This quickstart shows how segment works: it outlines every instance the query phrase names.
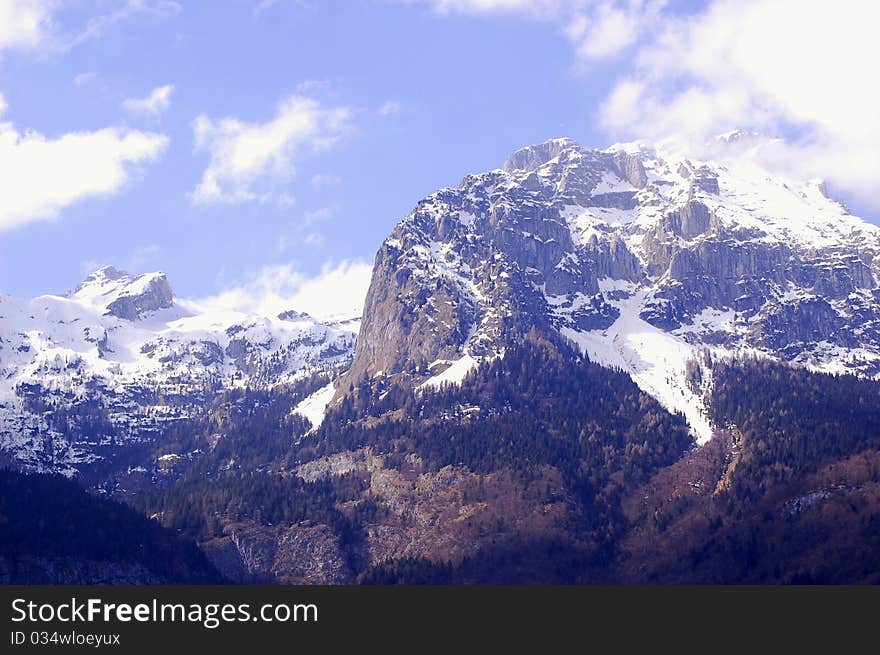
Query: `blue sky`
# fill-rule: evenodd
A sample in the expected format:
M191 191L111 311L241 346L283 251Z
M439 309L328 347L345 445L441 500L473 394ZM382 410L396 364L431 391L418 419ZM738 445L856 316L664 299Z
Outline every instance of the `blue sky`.
M534 0L284 1L165 2L144 0L0 1L0 97L0 123L19 145L33 132L50 142L85 133L82 150L69 149L69 170L37 159L17 179L4 223L4 182L0 178L0 291L24 297L70 289L92 268L109 263L138 272L164 269L181 297L205 297L231 289L246 290L269 274L295 287L310 277L369 261L384 237L421 197L442 186L455 185L466 173L495 168L515 148L565 134L589 145L604 146L619 138L656 137L656 126L678 129L697 88L697 107L709 117L704 129L753 127L800 135L800 161L829 162L834 183L851 204L869 216L877 212L865 190L877 164L870 152L862 153L858 170L846 155L864 134L836 129L838 118L813 95L794 109L768 91L772 83L746 61L732 65L731 88L742 89L749 101L727 100L727 88L713 87L713 70L673 70L655 63L683 54L657 42L657 33L689 30L681 41L700 49L699 32L732 15L730 3L603 2ZM46 188L63 188L66 180L72 188L46 208ZM22 170L22 148L6 152L10 170ZM89 145L97 133L105 134L100 148Z

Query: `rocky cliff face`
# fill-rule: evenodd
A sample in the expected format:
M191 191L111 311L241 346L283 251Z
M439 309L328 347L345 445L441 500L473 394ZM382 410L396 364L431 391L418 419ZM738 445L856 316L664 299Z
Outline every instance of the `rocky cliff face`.
M309 522L288 526L266 526L249 521L231 524L225 528L226 535L200 545L225 577L238 583L289 584L341 584L353 582L353 577L336 537L328 526Z
M557 139L512 153L501 169L465 177L457 189L443 189L422 200L384 242L377 256L349 381L366 377L402 380L415 385L459 381L481 358L500 356L509 342L531 329L559 334L577 343L594 360L629 371L639 385L671 409L684 412L699 435L706 439L712 430L702 407L702 390L687 382L686 364L706 348L720 355L747 350L826 370L849 370L873 376L880 372L880 231L827 197L823 185L773 176L746 156L719 162L693 160L668 149L629 144L603 150L587 149L567 139Z

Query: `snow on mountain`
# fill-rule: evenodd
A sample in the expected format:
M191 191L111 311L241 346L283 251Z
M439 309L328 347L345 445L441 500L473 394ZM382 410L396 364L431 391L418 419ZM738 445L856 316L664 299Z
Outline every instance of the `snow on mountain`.
M304 399L294 408L294 412L306 418L311 422L313 429L319 427L323 421L327 407L333 399L335 392L335 387L333 383L329 383Z
M173 307L173 294L164 273L158 272L134 276L109 266L100 269L86 278L68 297L80 304L88 306L103 315L110 315L135 321L140 319L143 314Z
M842 204L828 197L819 181L791 179L768 171L748 154L712 160L688 157L672 144L620 144L604 150L585 148L569 139L556 139L514 152L501 169L466 176L458 188L440 190L421 201L386 240L378 254L350 379L367 374L411 378L415 386L456 382L482 358L503 355L505 343L533 329L556 332L574 342L595 361L628 371L639 385L672 410L683 412L701 441L712 432L702 399L712 371L692 372L708 352L718 356L749 352L827 370L880 374L880 229L850 214ZM731 133L724 141L751 148L755 137Z
M164 273L133 276L108 266L95 272L67 296L46 295L27 301L0 295L0 446L34 468L61 468L69 474L78 463L93 461L101 441L149 438L163 421L179 419L212 392L235 387L266 387L296 380L312 372L345 366L350 360L359 324L357 320L326 324L292 310L276 316L256 316L234 311L206 310L189 301L175 300ZM70 442L67 426L59 424L58 410L74 411L74 407L98 414L106 425L91 438ZM83 432L74 425L73 435Z

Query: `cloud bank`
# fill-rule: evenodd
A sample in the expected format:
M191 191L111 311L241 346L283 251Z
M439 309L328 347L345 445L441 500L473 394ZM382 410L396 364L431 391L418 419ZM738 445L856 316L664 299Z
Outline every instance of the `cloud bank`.
M765 154L766 163L802 177L822 177L874 207L880 207L875 185L880 173L880 89L872 82L874 65L880 53L873 34L880 15L880 7L873 3L841 0L833 5L785 0L718 0L696 15L665 17L662 28L638 47L632 69L617 83L599 111L603 127L615 136L655 138L674 135L696 144L713 134L738 128L785 136L785 142L775 141Z
M268 316L292 309L306 312L322 321L348 319L361 316L372 273L372 266L364 261L342 261L336 265L326 264L318 275L310 276L298 272L290 265L279 265L266 267L241 284L228 289L216 295L193 301L200 307L217 310L232 310Z
M399 0L406 4L419 4L428 6L441 15L448 14L479 15L487 16L496 15L518 16L555 25L571 44L579 57L585 60L599 60L614 56L633 44L659 21L663 9L667 4L666 0L630 0L622 1L600 0Z
M146 98L129 98L123 101L122 108L127 112L136 116L144 117L154 119L158 118L169 109L171 102L171 97L174 90L174 85L165 85L155 88Z

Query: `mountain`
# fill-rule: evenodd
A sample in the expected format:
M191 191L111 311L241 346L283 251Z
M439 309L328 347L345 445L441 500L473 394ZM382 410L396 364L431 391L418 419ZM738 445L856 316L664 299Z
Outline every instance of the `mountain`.
M162 273L135 276L110 268L95 272L67 296L44 296L28 302L0 297L0 464L64 473L196 542L225 579L246 583L362 583L877 582L876 553L880 543L880 229L850 214L819 181L798 181L760 166L761 136L731 132L709 146L710 158L687 156L671 142L590 149L561 138L516 151L500 169L472 175L423 199L379 248L362 318L328 325L292 310L271 318L216 311L176 298ZM37 578L45 580L42 554L24 550Z
M264 388L297 381L317 371L332 371L349 363L358 327L358 319L328 324L292 310L273 316L255 316L239 312L206 309L185 300L176 300L164 273L133 275L107 266L89 275L75 290L63 296L47 295L26 302L0 295L0 446L28 468L71 474L102 459L108 449L156 440L167 425L180 421L221 391L237 388Z
M766 171L749 152L758 137L730 133L720 145L740 145L740 155L714 161L689 158L670 145L625 144L603 149L587 149L568 139L556 139L514 152L500 169L465 177L458 187L443 189L421 200L385 241L378 252L348 385L365 376L424 387L458 381L479 362L500 356L532 328L571 340L594 361L628 372L640 387L672 411L682 412L702 443L714 430L703 398L711 385L711 370L701 364L707 353L717 358L747 351L823 371L848 371L871 376L880 375L880 229L850 214L818 181L799 181Z
M714 428L704 400L713 375L705 360L749 352L819 370L879 375L880 365L880 229L852 215L817 181L799 181L765 171L751 154L763 141L755 135L734 132L719 139L724 155L712 161L690 158L672 144L623 144L604 149L585 148L568 139L556 139L514 152L500 169L466 176L457 188L442 189L419 202L386 239L378 252L362 319L326 324L292 310L273 317L207 309L175 297L164 273L132 275L108 266L93 273L69 294L24 301L0 295L0 447L32 469L72 473L101 458L105 446L154 440L166 424L192 415L192 407L227 388L263 388L293 382L320 370L348 371L338 385L326 385L299 409L316 425L332 397L337 402L365 377L385 386L400 384L421 389L458 382L480 362L499 357L531 330L569 340L594 362L623 370L670 411L684 413L699 442L706 442Z

